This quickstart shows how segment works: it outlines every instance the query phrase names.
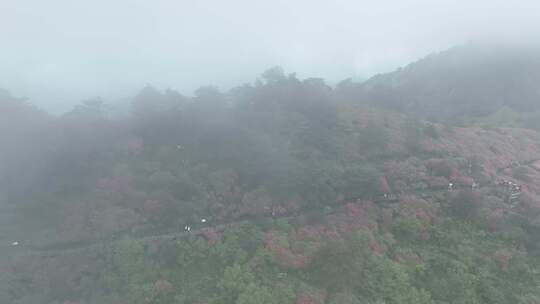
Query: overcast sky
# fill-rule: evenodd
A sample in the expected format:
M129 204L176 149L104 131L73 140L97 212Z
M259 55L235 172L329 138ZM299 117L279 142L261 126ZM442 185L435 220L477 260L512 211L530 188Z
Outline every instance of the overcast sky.
M364 78L376 73L389 71L432 52L443 50L451 46L478 39L533 39L540 31L540 0L534 0L313 0L41 0L0 0L0 87L10 90L13 95L30 97L30 102L53 111L64 111L86 97L101 96L110 101L131 96L148 82L159 88L173 88L188 96L200 85L212 84L226 90L235 85L252 81L266 68L279 64L288 72L296 72L301 77L324 77L331 83L350 77Z

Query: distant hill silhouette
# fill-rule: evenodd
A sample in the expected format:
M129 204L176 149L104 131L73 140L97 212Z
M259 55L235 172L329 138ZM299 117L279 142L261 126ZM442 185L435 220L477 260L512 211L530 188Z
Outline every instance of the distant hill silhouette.
M439 53L435 53L390 73L377 75L358 85L356 94L365 102L378 104L413 113L432 120L455 120L456 118L485 116L495 113L502 107L507 107L516 112L537 112L540 108L540 47L529 45L493 45L468 43Z

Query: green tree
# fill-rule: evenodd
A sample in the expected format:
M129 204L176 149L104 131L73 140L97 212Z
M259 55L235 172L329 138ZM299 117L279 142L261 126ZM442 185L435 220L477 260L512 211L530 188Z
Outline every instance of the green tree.
M367 266L370 262L371 253L369 249L369 236L364 233L358 233L345 240L341 240L331 241L325 244L314 256L309 266L308 273L311 280L332 292L349 291L353 290L363 279Z
M290 288L277 288L275 289L264 286L257 285L256 283L250 283L240 295L235 303L238 304L294 304L294 294Z
M255 281L255 277L247 267L238 264L234 264L234 265L226 267L222 278L218 285L221 290L221 296L222 300L226 303L234 303L238 298L240 294L247 290L250 285Z

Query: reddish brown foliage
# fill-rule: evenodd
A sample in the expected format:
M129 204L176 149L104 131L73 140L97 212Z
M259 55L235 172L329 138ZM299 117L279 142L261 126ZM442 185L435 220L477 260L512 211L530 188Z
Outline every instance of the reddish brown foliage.
M500 226L501 225L504 214L504 210L500 208L494 210L489 213L486 219L488 228L492 231L497 230Z
M379 255L380 256L384 255L387 250L387 247L384 245L376 241L372 240L369 245L370 249L375 255Z
M415 217L421 221L426 224L431 224L435 218L436 214L436 210L434 206L428 202L422 199L412 196L406 196L401 199L399 207L399 211L400 215L407 216L411 216Z
M391 193L391 189L386 178L387 177L381 177L379 180L379 191L382 193L386 194Z
M510 251L503 249L495 251L495 255L494 258L497 263L503 272L504 271L508 271L508 268L513 255Z
M169 282L169 281L162 279L160 279L155 282L153 287L155 292L159 294L164 294L171 293L174 289L172 283Z
M158 212L159 212L161 205L159 201L155 200L146 200L143 205L143 211L148 214L154 214Z
M296 304L314 304L315 302L315 301L311 296L302 294L297 296Z
M364 212L359 204L353 203L347 203L345 206L348 215L354 217L358 217L363 215L364 213Z
M221 238L222 236L215 228L209 227L210 228L206 228L202 229L201 233L203 237L207 240L208 244L213 245L218 242Z
M306 266L308 262L308 259L305 255L293 253L290 249L282 245L277 241L276 236L273 232L268 232L265 237L265 247L276 255L277 262L283 266L293 268L302 268Z
M113 193L117 193L124 192L128 189L129 183L128 179L118 176L114 176L116 177L103 178L98 180L96 185L98 189L108 192Z

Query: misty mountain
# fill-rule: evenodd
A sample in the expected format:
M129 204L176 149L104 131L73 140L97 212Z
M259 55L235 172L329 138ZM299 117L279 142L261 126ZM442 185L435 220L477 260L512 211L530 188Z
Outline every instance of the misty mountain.
M483 117L493 114L504 107L519 113L537 112L540 108L540 47L528 45L494 44L469 43L439 53L435 53L390 73L377 75L356 86L358 96L364 102L373 103L416 114L432 120L453 120L468 117Z
M260 304L371 303L408 304L471 303L538 303L540 298L540 131L524 128L538 110L536 85L540 68L533 48L463 46L430 56L393 73L377 76L363 83L344 81L332 88L321 78L301 79L277 67L267 70L255 81L224 92L212 86L201 87L191 98L171 89L164 91L148 86L113 108L102 98L88 98L64 115L51 115L6 92L0 91L0 274L0 303L27 304L184 304L193 303Z

